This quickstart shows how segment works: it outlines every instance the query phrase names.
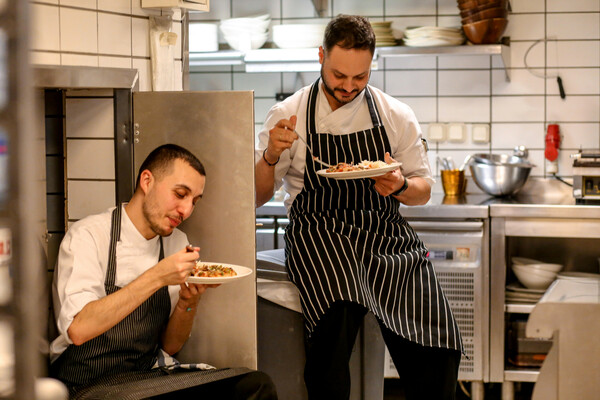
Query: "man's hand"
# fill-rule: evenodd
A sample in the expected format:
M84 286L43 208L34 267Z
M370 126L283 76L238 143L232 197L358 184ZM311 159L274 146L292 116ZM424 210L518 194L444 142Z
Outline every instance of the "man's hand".
M387 173L383 175L371 178L375 181L374 189L381 195L385 197L391 194L396 191L402 187L406 179L403 175L400 168L400 167L395 170ZM385 161L388 165L397 161L392 158L388 152L386 152L385 157Z
M267 159L272 163L276 162L285 149L290 149L297 136L295 132L294 133L297 120L297 116L293 115L288 119L279 120L275 126L269 131L269 139L266 154Z
M190 275L199 257L199 247L186 247L181 250L162 260L155 266L156 271L155 272L160 280L164 285L175 285L184 283L186 278ZM193 249L193 251L189 251L189 249Z

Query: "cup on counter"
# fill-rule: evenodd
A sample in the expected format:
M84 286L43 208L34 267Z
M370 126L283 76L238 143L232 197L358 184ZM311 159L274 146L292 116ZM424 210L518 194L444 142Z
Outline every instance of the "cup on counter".
M457 169L452 169L450 170L441 170L442 185L446 196L461 196L465 194L466 184L465 171Z

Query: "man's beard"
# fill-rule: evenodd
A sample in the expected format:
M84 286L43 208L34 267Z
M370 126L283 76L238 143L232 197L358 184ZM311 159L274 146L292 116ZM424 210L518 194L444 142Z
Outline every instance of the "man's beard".
M341 99L336 96L336 94L335 89L332 89L328 84L323 74L323 67L321 67L320 76L321 74L321 81L323 82L323 86L326 92L334 98L340 105L344 105L349 103L353 101L360 94L364 88L359 91L358 89L354 89L351 93L356 93L356 95L350 99Z
M169 236L173 233L173 229L169 232L162 228L158 223L154 221L156 216L156 219L160 219L157 214L152 211L159 209L158 207L154 207L154 204L149 204L148 201L144 201L142 207L143 216L148 223L151 230L155 233L160 236Z

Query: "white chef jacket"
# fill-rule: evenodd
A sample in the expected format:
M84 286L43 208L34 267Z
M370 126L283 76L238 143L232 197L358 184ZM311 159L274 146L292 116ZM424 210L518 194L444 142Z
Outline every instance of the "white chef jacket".
M69 337L67 331L74 318L86 304L106 296L104 284L108 263L108 254L110 245L111 215L114 207L100 214L89 216L74 223L65 235L60 247L53 285L53 300L59 335L50 346L51 361L55 360L72 342ZM125 286L156 264L160 253L159 236L148 240L143 237L123 209L121 223L120 241L117 242L116 253L117 268L115 280L115 285L121 287ZM171 235L163 238L164 257L166 257L180 250L188 244L187 235L176 228ZM168 289L171 300L171 314L179 298L180 285L171 285Z
M431 175L430 165L424 148L421 141L422 133L414 112L405 104L376 88L369 86L376 103L392 149L391 156L397 161L402 163L401 169L404 177L423 177L430 185L435 182ZM321 81L316 107L316 132L342 135L373 128L364 89L352 102L332 111L323 89L323 84ZM288 119L293 115L297 115L296 133L306 139L306 118L307 106L310 89L310 85L301 89L285 100L272 107L266 117L255 152L255 163L260 160L268 143L269 132L280 119ZM283 152L275 168L275 191L283 185L287 193L284 202L288 210L296 197L304 187L304 171L306 159L306 145L300 140L296 140L290 149Z

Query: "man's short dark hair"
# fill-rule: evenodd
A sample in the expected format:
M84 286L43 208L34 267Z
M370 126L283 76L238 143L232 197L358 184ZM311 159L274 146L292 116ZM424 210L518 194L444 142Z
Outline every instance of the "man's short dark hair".
M146 169L152 172L153 175L159 179L164 174L170 170L175 160L179 159L187 163L201 175L206 176L204 167L200 160L188 150L180 146L173 144L164 144L153 150L146 158L139 169L136 184L136 190L139 185L141 173Z
M376 40L375 35L371 25L367 18L360 16L340 14L330 21L327 26L325 31L324 38L323 47L326 52L331 50L336 45L344 49L367 49L374 55Z

